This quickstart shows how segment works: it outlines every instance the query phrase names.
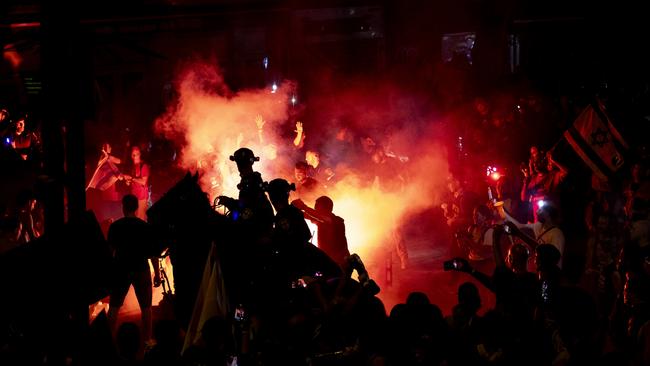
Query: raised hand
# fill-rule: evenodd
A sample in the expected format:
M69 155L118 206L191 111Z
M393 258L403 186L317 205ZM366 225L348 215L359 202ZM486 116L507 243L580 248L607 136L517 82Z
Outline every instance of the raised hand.
M299 121L297 121L296 124L296 130L293 132L302 133L303 131L303 123Z
M257 115L255 118L255 122L257 126L258 130L262 130L266 122L262 116L263 115Z

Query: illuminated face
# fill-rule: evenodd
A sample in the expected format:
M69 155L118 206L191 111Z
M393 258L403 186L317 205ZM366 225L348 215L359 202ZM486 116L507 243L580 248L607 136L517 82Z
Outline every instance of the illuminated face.
M314 151L308 150L305 155L305 159L308 164L314 168L318 167L320 163L320 157L319 153Z
M294 176L297 181L301 183L305 181L307 177L306 171L304 169L296 168L294 170Z
M530 151L530 155L533 160L537 160L539 156L539 151L537 147L531 147Z
M140 163L141 159L141 152L139 148L135 147L133 147L131 153L131 158L133 162L133 163L137 164Z
M24 120L18 120L16 124L16 134L21 134L23 133L25 128L25 124Z

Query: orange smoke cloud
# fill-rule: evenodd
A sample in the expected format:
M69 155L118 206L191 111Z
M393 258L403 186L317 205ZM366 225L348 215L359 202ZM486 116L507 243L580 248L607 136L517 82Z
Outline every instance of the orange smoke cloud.
M369 185L363 183L356 175L352 174L336 184L329 193L335 204L334 211L346 220L346 231L350 252L356 252L364 258L372 258L377 255L385 255L394 248L399 236L398 232L406 215L439 204L441 197L441 193L445 191L448 169L446 154L443 147L437 144L430 143L411 157L409 163L403 166L404 170L400 172L396 171L384 172L386 174L401 174L404 179L404 186L398 190L388 190L380 186L382 177L376 177L374 182ZM409 241L408 237L401 240Z
M262 162L272 162L277 157L277 146L282 143L277 132L277 125L287 119L289 102L294 85L290 82L282 82L274 92L269 89L254 89L232 92L225 83L218 67L201 63L195 63L188 66L181 74L177 82L178 100L169 107L167 113L156 120L154 130L181 145L180 166L185 169L201 171L201 184L207 192L221 194L236 195L236 185L239 180L235 167L227 158L239 147L249 147L260 157ZM263 123L261 132L258 132L258 122ZM263 121L256 121L259 115ZM261 164L263 174L265 165Z
M408 157L395 171L382 171L367 155L359 158L364 162L353 166L329 162L336 173L337 183L328 188L328 194L334 202L334 212L345 219L350 252L356 252L369 262L379 255L384 255L393 249L397 231L406 215L438 204L449 173L445 149L437 140L436 124L427 116L415 116L399 103L386 103L389 97L371 94L373 88L364 85L362 89L346 88L338 95L331 93L309 101L322 116L303 121L314 131L306 137L313 148L326 150L334 133L333 128L345 126L368 134L387 127L394 129L390 144L374 135L378 145L390 150L399 156ZM232 92L225 83L217 67L204 64L193 64L181 73L177 83L178 99L155 123L156 131L182 145L180 164L185 169L201 171L201 183L204 190L212 195L237 196L236 184L239 180L235 165L227 158L239 147L250 147L262 160L254 166L267 181L279 176L277 166L292 167L295 162L291 156L284 156L281 152L293 148L291 140L280 136L279 127L287 122L291 98L296 86L290 82L282 82L273 94L270 88ZM398 189L388 189L380 183L391 175L401 175L404 184ZM400 89L384 85L379 93L399 95ZM345 114L345 122L333 127L329 118ZM260 114L264 120L263 136L258 135L256 118ZM379 169L378 178L368 173ZM343 100L350 108L340 105ZM294 177L285 177L292 182Z

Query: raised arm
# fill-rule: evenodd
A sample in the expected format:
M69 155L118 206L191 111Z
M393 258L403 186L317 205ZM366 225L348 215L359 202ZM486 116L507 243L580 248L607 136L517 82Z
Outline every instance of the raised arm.
M263 128L266 122L262 116L263 115L258 115L255 117L255 121L258 131L258 137L260 144L264 144Z
M332 222L330 217L319 212L314 209L309 207L302 201L302 200L298 199L291 202L293 206L299 209L304 213L305 217L311 221L325 223Z
M520 228L525 227L532 228L532 225L524 224L520 224L520 226L512 222L508 221L507 220L506 225L510 230L512 235L516 236L523 240L530 248L534 250L539 243L533 238L529 236L520 230Z
M294 146L297 148L301 148L304 146L305 136L302 122L298 121L296 123L296 130L293 132L296 132L296 136L293 141Z

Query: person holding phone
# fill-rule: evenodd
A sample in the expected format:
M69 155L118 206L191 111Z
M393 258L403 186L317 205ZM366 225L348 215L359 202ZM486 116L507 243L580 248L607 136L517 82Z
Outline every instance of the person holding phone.
M477 270L464 258L455 258L445 262L443 266L445 271L456 271L468 273L496 295L496 310L521 321L520 325L527 324L533 319L535 307L539 303L540 293L539 283L535 274L527 270L527 264L529 257L529 250L523 244L514 244L510 246L506 256L503 255L502 246L502 239L506 231L504 225L495 225L492 232L494 245L492 246L495 268L491 276Z
M555 204L549 201L540 201L537 206L539 207L537 211L537 222L530 224L522 224L510 215L507 211L505 212L506 222L512 232L512 235L519 237L534 250L539 244L551 244L559 251L560 255L559 265L561 269L565 243L565 238L563 232L558 226L560 213ZM531 229L534 234L534 238L522 232L523 228Z

